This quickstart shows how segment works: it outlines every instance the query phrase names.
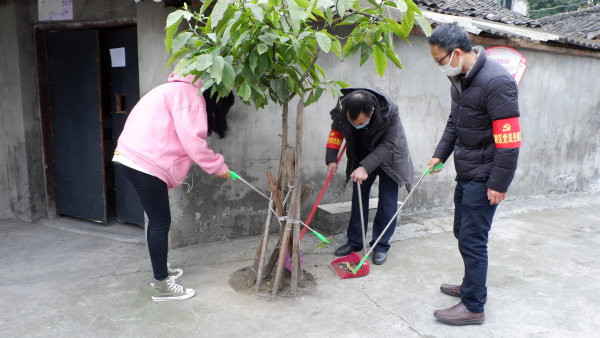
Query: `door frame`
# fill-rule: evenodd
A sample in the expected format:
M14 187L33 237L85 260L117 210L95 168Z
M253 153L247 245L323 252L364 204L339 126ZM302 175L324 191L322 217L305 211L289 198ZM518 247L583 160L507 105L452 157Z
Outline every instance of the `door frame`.
M38 91L40 114L40 123L42 139L42 148L44 168L44 173L46 193L46 206L48 217L53 219L58 217L56 207L56 196L54 186L54 177L52 143L52 137L53 133L51 116L46 46L46 33L52 31L61 31L91 29L114 28L137 25L136 17L125 17L116 19L107 20L36 24L33 26L34 38L34 44L37 73ZM96 62L98 77L98 93L100 97L99 106L100 121L102 121L103 105L102 98L102 83L99 44L98 47L98 58ZM107 179L103 160L102 165L103 180ZM100 140L102 148L104 148L104 141L101 136ZM100 124L100 135L102 135L102 122ZM106 190L103 193L106 202ZM99 38L96 43L100 43ZM103 186L106 188L106 182Z

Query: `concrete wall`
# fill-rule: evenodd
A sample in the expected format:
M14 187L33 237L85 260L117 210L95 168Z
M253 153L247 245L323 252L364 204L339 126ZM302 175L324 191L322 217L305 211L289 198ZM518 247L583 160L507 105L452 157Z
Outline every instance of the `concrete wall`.
M32 221L46 215L39 113L39 107L37 97L36 72L34 53L33 32L31 23L35 1L21 1L0 3L0 41L5 52L0 60L0 136L0 192L0 219L15 218Z
M600 63L598 59L522 50L530 64L520 86L520 97L524 143L517 176L509 192L511 198L557 193L600 191L600 139L597 132L600 126L600 87L596 86L596 74L600 73ZM0 132L0 207L0 218L20 218L32 220L44 214L43 199L45 195L39 131L39 118L31 26L37 19L36 2L0 1L0 40L5 49L20 51L6 54L0 59ZM399 53L406 68L402 70L391 68L383 78L376 77L371 60L360 69L356 58L343 62L326 56L319 62L328 72L329 78L343 80L354 86L378 86L389 92L399 105L417 175L431 155L444 127L450 108L449 82L437 70L429 55L425 37L414 36L411 46L398 42ZM241 183L221 180L194 166L186 180L195 187L187 194L184 186L170 191L173 220L171 243L175 246L255 234L259 233L263 225L267 203ZM226 139L213 138L208 141L215 150L224 154L230 167L263 190L267 191L265 171L278 166L281 107L271 106L258 111L237 101L230 115L230 133ZM171 8L147 0L134 6L133 1L111 1L109 5L88 1L75 1L75 20L98 20L135 15L138 23L138 35L141 95L164 82L170 70L165 68L167 57L164 51L164 22ZM308 201L313 202L325 178L324 147L330 123L328 112L335 102L331 95L325 93L321 100L306 109L303 162L304 183L314 188ZM407 208L407 213L452 207L454 170L451 160L443 173L428 178L420 187ZM350 200L350 185L345 186L343 174L337 174L322 203ZM290 142L294 141L293 110L290 115ZM27 15L30 20L17 20Z
M600 122L600 87L595 85L600 68L599 59L521 50L528 60L529 66L520 85L520 99L524 142L516 178L509 192L509 198L521 198L533 195L574 192L600 191L600 139L597 132ZM428 52L428 44L423 36L415 36L411 46L398 42L399 53L406 68L402 70L391 68L383 78L376 77L371 60L360 69L356 58L343 63L329 56L319 62L328 72L329 78L343 80L354 86L379 86L389 92L399 105L417 175L430 157L442 133L450 108L449 82L436 68ZM194 167L186 179L195 186L189 194L183 186L170 192L173 220L171 243L176 246L212 240L258 234L263 226L267 202L241 183L221 180ZM278 165L281 107L271 106L259 111L238 102L230 115L230 133L225 140L209 139L210 145L225 156L231 168L262 189L267 192L265 171ZM140 80L143 93L162 81L167 73L164 69L163 33L166 10L160 6L143 3L137 6L140 37ZM305 113L304 172L304 183L314 187L309 202L313 202L325 178L324 147L330 123L328 112L336 100L325 93L319 102L309 107ZM451 159L443 173L427 178L418 189L405 211L414 212L452 207L455 171ZM350 200L351 186L344 186L344 175L337 174L322 203ZM294 139L294 128L290 125L290 141ZM295 121L293 112L289 121Z

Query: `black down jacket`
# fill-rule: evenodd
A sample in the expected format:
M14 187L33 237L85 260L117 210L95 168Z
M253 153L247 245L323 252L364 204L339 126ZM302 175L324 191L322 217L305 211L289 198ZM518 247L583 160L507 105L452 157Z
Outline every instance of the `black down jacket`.
M388 95L378 88L346 88L341 90L343 95L330 113L332 120L331 129L342 133L347 144L346 152L347 158L346 178L348 182L352 170L360 166L364 167L369 174L379 167L401 186L405 185L410 192L413 176L413 166L409 151L405 134L399 114L398 107ZM371 117L368 130L369 148L369 155L363 159L360 163L356 163L356 142L361 142L354 139L354 128L341 110L342 103L348 94L357 90L365 90L371 92L377 98L380 111L376 111ZM337 161L338 150L327 148L326 153L326 164Z
M450 115L442 137L432 157L440 158L444 163L454 151L454 160L457 173L457 179L468 180L478 178L488 178L487 183L488 188L501 192L506 192L513 179L517 166L519 148L497 148L495 143L492 122L519 117L518 92L516 83L510 74L500 65L493 60L487 58L484 50L480 47L476 47L479 56L476 62L466 76L452 78L451 96L452 100ZM520 130L518 136L520 141Z

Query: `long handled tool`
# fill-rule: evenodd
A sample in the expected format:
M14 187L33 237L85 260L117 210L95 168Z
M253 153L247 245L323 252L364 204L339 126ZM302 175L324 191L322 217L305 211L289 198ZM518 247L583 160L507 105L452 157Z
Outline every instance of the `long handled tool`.
M431 170L428 166L423 173L421 177L414 186L397 211L390 220L382 232L368 252L364 256L356 267L352 272L356 275L363 265L376 246L377 246L381 239L393 222L393 221L398 215L409 199L413 194L417 187L424 177L431 174ZM444 163L440 163L433 168L434 172L439 169L442 169Z
M334 172L329 172L324 184L320 191L318 196L305 222L306 224L310 225L316 213L318 207L334 175ZM345 152L346 146L345 142L339 151L336 163L340 164L339 163ZM308 228L303 228L300 235L300 240L302 240Z
M230 170L230 175L233 181L238 180L243 182L260 195L267 199L267 200L271 200L269 197L244 179L236 173ZM330 241L324 236L303 222L299 220L292 220L293 222L297 222L302 225L309 230L318 238L322 241L328 244ZM279 219L281 218L273 208L269 206L270 211Z

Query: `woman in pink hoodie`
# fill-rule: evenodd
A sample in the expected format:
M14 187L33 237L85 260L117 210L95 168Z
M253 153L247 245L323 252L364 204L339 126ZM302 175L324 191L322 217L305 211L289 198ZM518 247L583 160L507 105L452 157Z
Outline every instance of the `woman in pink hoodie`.
M214 132L223 138L227 129L226 116L234 100L232 94L216 102L207 90L203 95L199 95L200 81L193 82L194 76L181 77L172 73L168 79L168 83L158 86L143 96L131 112L120 136L113 160L118 170L122 170L137 191L148 219L147 232L147 240L152 266L154 278L153 286L156 294L152 296L153 301L181 300L193 297L195 293L193 289L185 288L175 280L184 272L180 269L172 269L167 264L168 247L168 236L171 220L167 189L182 184L191 166L195 162L206 172L224 178L229 178L229 169L222 156L209 148L206 139Z

